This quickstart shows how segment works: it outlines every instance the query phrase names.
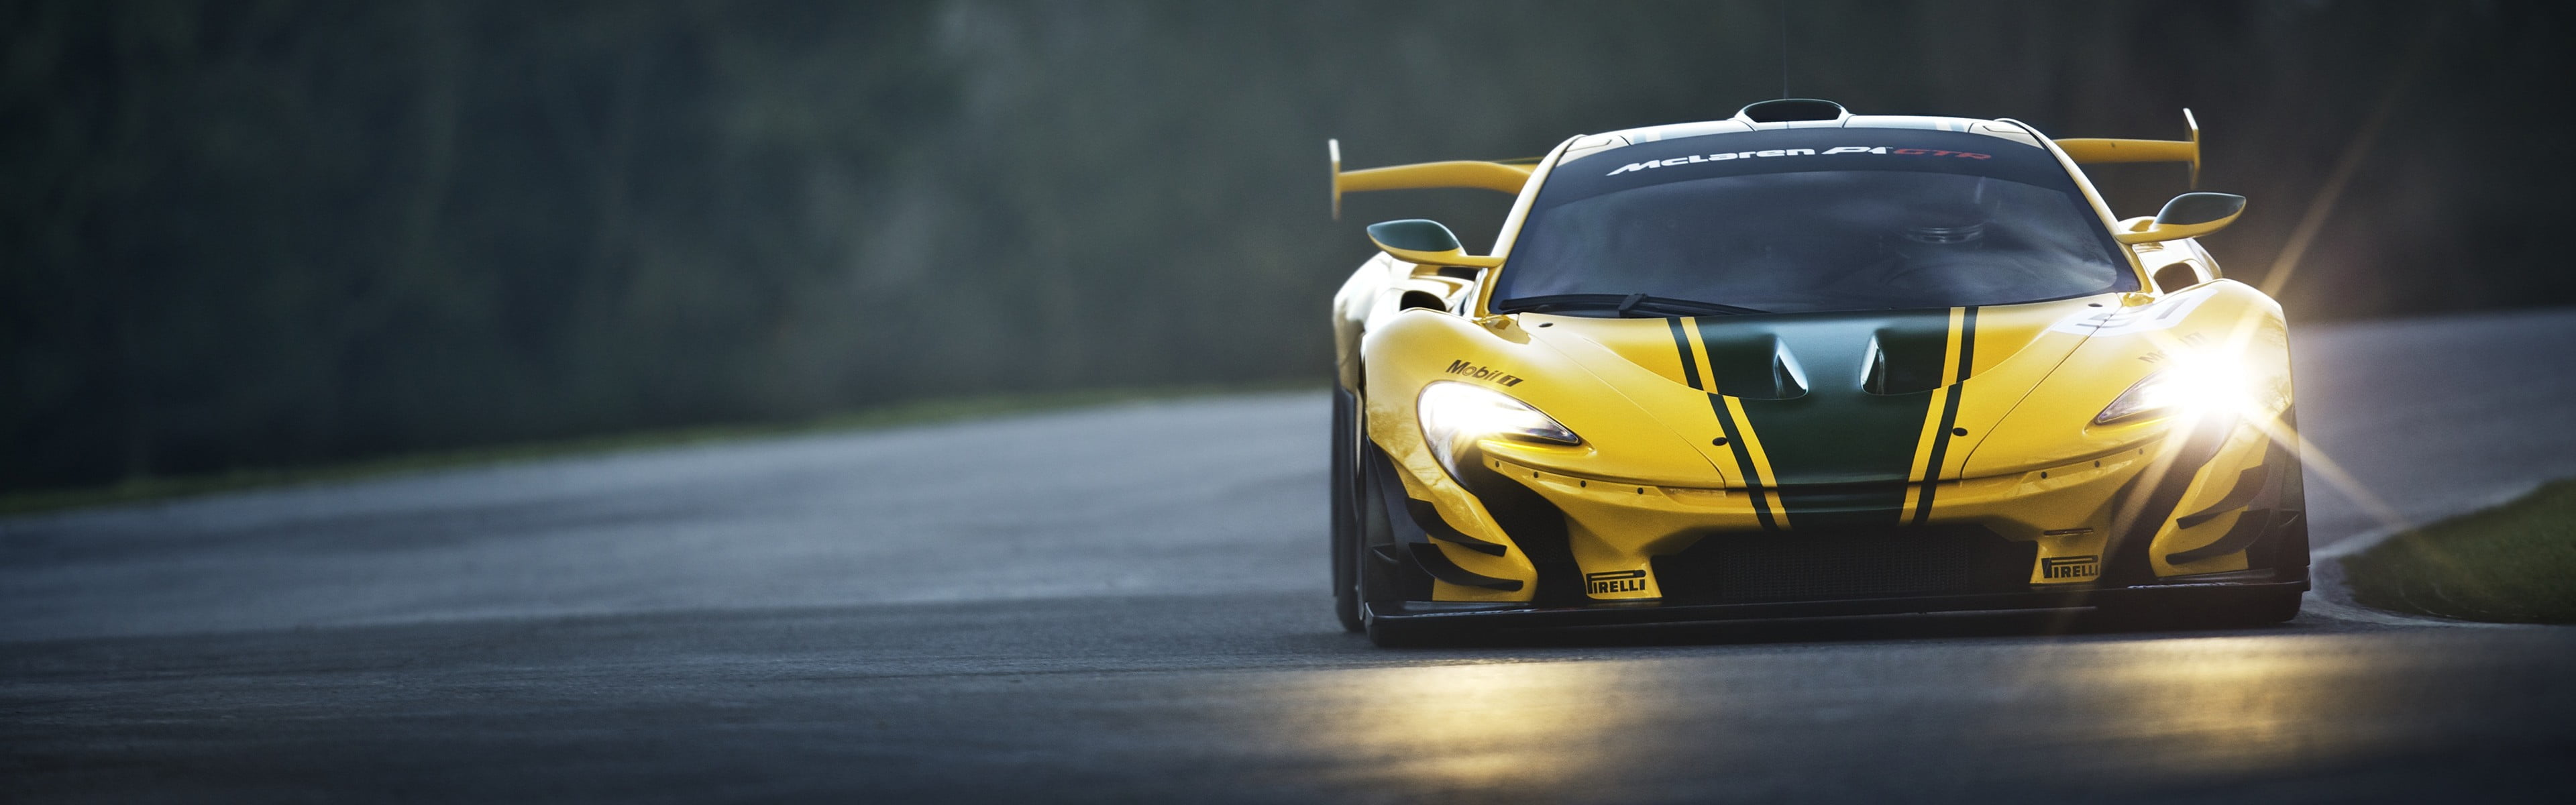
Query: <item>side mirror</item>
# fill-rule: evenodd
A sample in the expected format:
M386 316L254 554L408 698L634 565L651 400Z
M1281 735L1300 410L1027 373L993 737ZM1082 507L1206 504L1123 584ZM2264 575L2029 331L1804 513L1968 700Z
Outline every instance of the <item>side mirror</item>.
M2124 231L2114 232L2115 241L2125 244L2147 243L2195 237L2223 229L2241 214L2246 204L2245 197L2231 194L2195 192L2180 195L2169 201L2154 219L2133 219L2125 223Z
M1504 261L1500 257L1468 256L1455 234L1439 222L1420 219L1409 219L1377 223L1367 227L1368 235L1375 245L1393 257L1412 263L1442 266L1497 267Z

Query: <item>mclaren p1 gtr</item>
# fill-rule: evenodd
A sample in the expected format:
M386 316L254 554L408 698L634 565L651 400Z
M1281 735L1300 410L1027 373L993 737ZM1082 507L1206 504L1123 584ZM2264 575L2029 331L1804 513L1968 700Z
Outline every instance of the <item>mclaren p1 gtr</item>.
M1490 253L1471 254L1438 222L1400 219L1366 228L1379 253L1352 274L1333 300L1338 376L1332 442L1332 569L1340 621L1386 645L1441 639L1485 629L2015 610L2061 610L2201 622L2273 622L2296 615L2309 557L2285 324L2275 300L2224 275L2194 238L2231 224L2246 200L2221 193L2186 192L2149 217L2118 218L2079 166L2107 162L2186 162L2197 185L2199 128L2185 109L2189 140L2053 139L2014 119L1856 115L1829 101L1794 99L1753 103L1728 119L1573 136L1537 160L1429 163L1344 172L1332 143L1334 215L1343 193L1423 187L1479 187L1517 195Z

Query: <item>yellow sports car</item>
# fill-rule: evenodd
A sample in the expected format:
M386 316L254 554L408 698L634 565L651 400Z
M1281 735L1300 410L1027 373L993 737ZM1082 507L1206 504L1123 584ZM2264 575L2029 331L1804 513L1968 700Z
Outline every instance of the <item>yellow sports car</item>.
M1751 104L1729 119L1573 136L1536 161L1431 163L1344 172L1333 143L1334 212L1344 192L1433 187L1482 187L1518 196L1489 254L1470 254L1441 223L1405 219L1367 227L1381 253L1358 268L1333 300L1338 372L1332 455L1333 575L1341 622L1388 646L1490 629L2054 608L2182 624L2276 622L2296 615L2309 565L2285 323L2274 299L2224 276L2195 238L2230 224L2245 206L2242 196L2187 192L2152 217L2117 217L2078 166L2104 162L2187 162L2198 176L2198 124L2187 140L2052 139L2014 119L1855 115L1829 101L1790 99Z

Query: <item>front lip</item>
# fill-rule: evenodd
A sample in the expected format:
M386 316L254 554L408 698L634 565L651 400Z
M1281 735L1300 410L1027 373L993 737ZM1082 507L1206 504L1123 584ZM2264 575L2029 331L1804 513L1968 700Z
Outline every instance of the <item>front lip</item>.
M2309 590L2310 584L2303 572L2292 579L2275 570L2271 579L2256 581L2180 581L2132 586L2034 590L2018 592L1725 604L1670 604L1657 601L1607 601L1574 606L1539 607L1526 604L1430 602L1371 602L1363 605L1369 619L1484 629L1546 629L1580 627L1884 617L1933 614L2005 613L2142 606L2188 598L2205 602L2214 597L2242 597L2249 601L2268 595Z

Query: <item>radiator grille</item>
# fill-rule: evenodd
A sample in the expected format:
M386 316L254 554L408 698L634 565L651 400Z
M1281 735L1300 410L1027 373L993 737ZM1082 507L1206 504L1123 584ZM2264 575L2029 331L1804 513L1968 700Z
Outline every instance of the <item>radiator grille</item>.
M2029 543L2013 543L1980 529L1973 531L1899 531L1870 534L1810 534L1780 533L1711 535L1683 553L1656 559L1657 580L1668 600L1726 602L1802 601L2006 591L2026 588L2036 546Z

